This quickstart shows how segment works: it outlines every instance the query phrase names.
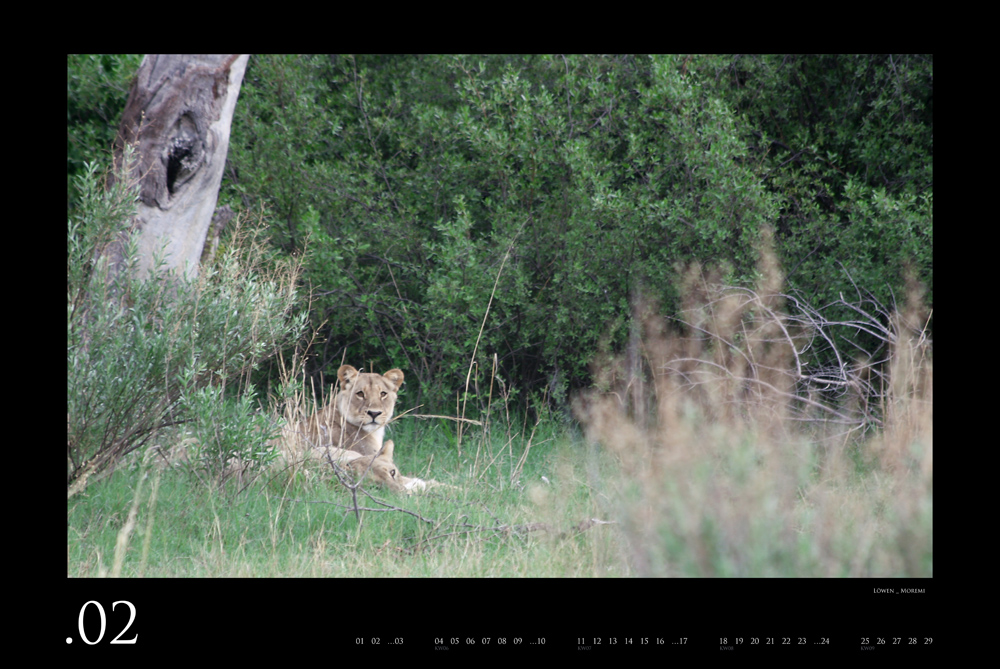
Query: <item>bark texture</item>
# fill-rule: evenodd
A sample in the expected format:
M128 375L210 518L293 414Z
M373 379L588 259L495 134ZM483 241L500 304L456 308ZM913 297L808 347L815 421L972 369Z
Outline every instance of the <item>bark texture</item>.
M166 266L191 279L197 276L199 262L216 205L228 148L232 117L248 59L247 55L222 54L218 55L147 55L141 64L124 111L115 151L116 160L121 160L125 143L136 145L137 159L134 176L140 183L140 204L134 227L139 233L139 273L142 277L151 268L154 254L164 246Z

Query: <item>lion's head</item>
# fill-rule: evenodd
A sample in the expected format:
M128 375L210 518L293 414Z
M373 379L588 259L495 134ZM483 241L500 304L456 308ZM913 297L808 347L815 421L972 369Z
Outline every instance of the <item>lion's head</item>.
M403 382L404 374L400 369L392 369L383 375L372 373L361 373L351 365L342 365L338 371L340 390L330 402L310 416L294 426L293 430L309 449L330 446L349 449L364 455L375 455L382 446L386 426L393 416L398 390Z
M403 383L404 375L400 369L392 369L384 374L370 373L362 373L352 366L343 364L337 372L341 388L336 400L337 408L348 424L359 427L368 434L383 429L393 415L398 390Z

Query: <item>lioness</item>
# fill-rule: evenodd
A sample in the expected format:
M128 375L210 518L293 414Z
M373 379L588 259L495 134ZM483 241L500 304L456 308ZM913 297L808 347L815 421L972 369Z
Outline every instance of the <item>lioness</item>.
M352 366L343 364L338 371L340 390L332 401L300 424L297 431L313 449L330 446L353 451L365 456L375 456L383 446L385 426L392 417L398 390L403 383L404 375L400 369L391 369L383 375L372 373L362 373Z

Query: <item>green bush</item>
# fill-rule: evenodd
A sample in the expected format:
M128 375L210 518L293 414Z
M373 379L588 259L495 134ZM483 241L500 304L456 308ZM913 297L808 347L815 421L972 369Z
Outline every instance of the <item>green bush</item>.
M311 370L330 379L342 358L379 369L404 366L415 403L450 408L463 388L473 349L481 390L496 355L500 377L518 389L564 401L567 391L591 385L590 362L600 349L623 350L632 329L630 304L642 293L673 314L679 307L680 268L693 262L724 267L724 282L752 286L760 232L772 227L789 289L811 305L870 296L889 306L903 287L903 267L911 266L932 300L932 58L917 56L788 57L754 56L444 56L258 56L250 62L234 123L231 156L222 198L247 207L267 202L272 241L290 254L308 247L304 276L314 292L312 323L326 336Z
M202 449L215 449L215 473L220 473L219 458L260 459L260 443L268 437L268 428L254 412L249 375L261 361L301 335L305 316L288 316L295 301L296 263L284 261L268 269L264 261L265 249L252 232L234 235L216 266L203 269L197 281L189 283L165 270L159 260L149 280L136 280L134 271L137 261L136 241L127 232L138 192L123 170L105 191L96 164L90 163L77 182L82 199L68 225L67 409L68 413L68 483L70 496L85 487L90 476L113 466L122 456L148 445L160 429L189 423L202 438ZM121 264L110 262L116 240L124 240ZM228 434L222 442L206 439L223 427ZM225 421L207 407L211 402L221 403ZM252 433L260 437L242 439Z
M71 210L76 206L80 195L76 188L77 178L86 171L86 162L110 150L127 98L130 83L142 59L142 54L67 54L67 124L68 201Z
M269 413L259 412L255 404L256 394L253 387L236 398L226 397L222 386L205 386L183 394L182 406L192 421L190 432L194 440L192 445L186 449L189 467L205 473L212 479L221 483L238 472L242 466L259 468L273 461L278 454L268 443L280 434L280 425L274 421Z

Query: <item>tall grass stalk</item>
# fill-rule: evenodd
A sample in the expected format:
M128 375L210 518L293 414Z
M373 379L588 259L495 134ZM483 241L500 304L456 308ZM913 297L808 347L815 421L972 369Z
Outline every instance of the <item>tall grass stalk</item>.
M471 357L464 389L461 410L458 414L459 417L465 418L465 413L466 403L468 396L470 380L472 376L472 371L476 363L476 357L484 328L491 308L498 284L504 268L516 241L520 234L520 228L511 241L506 251L497 274L477 337ZM458 422L458 428L457 451L461 456L461 449L463 430L462 422Z

